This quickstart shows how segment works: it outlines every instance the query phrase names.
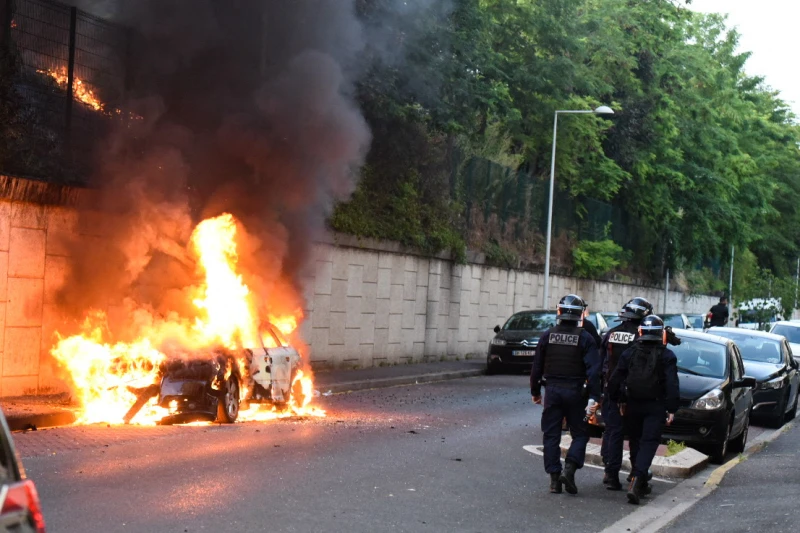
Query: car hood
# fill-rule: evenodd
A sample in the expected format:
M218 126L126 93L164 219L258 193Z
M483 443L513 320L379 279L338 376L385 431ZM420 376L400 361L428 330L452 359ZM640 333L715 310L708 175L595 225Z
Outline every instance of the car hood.
M496 334L496 338L503 339L510 342L519 342L523 340L533 340L538 341L541 336L546 330L503 330Z
M720 386L724 380L720 378L715 378L703 376L697 376L684 373L679 371L679 381L680 397L683 399L694 400L700 397L709 391Z
M745 374L752 377L756 378L757 381L764 381L778 374L783 365L770 363L759 362L744 360Z

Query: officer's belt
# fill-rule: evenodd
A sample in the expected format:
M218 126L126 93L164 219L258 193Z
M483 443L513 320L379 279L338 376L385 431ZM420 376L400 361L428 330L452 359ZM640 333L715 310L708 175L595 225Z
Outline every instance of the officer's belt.
M545 376L545 387L568 388L581 388L583 385L585 380L582 378L573 378L559 377Z

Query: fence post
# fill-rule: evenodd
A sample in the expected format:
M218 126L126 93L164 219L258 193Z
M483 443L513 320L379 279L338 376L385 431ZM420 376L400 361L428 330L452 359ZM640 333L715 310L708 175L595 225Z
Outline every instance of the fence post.
M72 114L74 91L74 73L75 57L76 37L77 11L77 7L70 7L70 14L69 46L68 65L68 76L66 93L65 122L65 138L67 142L68 149L70 149Z
M13 12L12 0L0 0L0 47L4 53L8 53L10 51L11 31Z

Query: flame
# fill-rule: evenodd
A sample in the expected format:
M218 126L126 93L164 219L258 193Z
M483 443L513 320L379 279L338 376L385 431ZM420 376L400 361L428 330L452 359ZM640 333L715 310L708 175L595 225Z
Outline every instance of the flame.
M87 105L96 111L103 111L105 106L95 94L93 90L86 85L80 78L73 76L73 97L77 100ZM37 72L48 76L54 80L60 88L66 90L69 79L66 68L62 67L59 71L48 69L38 69Z
M254 296L237 271L237 221L231 214L224 214L201 221L194 229L189 242L204 282L190 290L197 313L195 317L181 317L174 314L166 318L150 318L139 329L138 337L129 342L110 342L111 335L104 312L95 310L88 312L79 334L67 337L57 334L57 342L51 351L57 362L68 372L82 408L78 423L119 423L130 421L142 424L155 424L170 412L157 405L157 389L164 363L177 359L202 356L222 346L234 355L238 373L242 376L241 397L246 398L249 366L244 349L263 349L259 331L260 320ZM284 410L272 405L253 405L248 409L240 411L238 421L267 420L291 416L324 416L325 412L309 405L313 398L313 380L308 373L298 369L291 385L291 396ZM269 320L285 335L293 335L302 317L302 311L298 310L294 315L271 315ZM150 391L144 397L147 401L138 413L126 421L126 415L143 391ZM226 380L235 369L229 365L225 370ZM132 313L147 313L139 308Z

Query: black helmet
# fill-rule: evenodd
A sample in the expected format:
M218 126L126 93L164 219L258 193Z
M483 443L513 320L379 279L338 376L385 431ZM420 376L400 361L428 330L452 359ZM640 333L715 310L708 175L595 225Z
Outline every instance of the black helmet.
M635 297L625 304L619 314L620 318L630 320L634 320L639 321L653 313L653 307L647 299L640 297Z
M570 294L561 298L557 307L558 320L577 321L582 320L584 311L586 304L578 295Z
M663 320L656 315L649 315L643 319L639 327L639 339L643 342L656 342L665 345L666 343L666 331Z

